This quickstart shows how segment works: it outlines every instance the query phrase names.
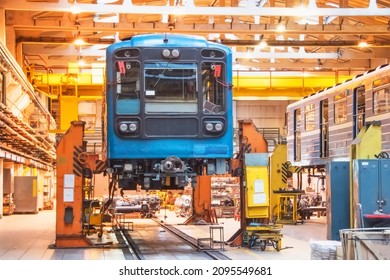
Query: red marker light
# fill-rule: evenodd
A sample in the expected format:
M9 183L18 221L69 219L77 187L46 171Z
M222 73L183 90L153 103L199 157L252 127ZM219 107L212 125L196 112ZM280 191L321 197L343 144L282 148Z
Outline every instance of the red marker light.
M215 65L214 73L214 77L220 77L221 71L221 65Z
M125 64L124 66L124 61L119 61L117 62L118 64L119 71L121 74L125 74L126 73Z

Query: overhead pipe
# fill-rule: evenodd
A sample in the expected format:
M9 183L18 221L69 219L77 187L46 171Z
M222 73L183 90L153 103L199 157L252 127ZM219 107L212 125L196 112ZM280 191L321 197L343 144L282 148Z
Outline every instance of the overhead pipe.
M26 137L29 137L30 140L33 141L38 144L41 144L41 141L40 141L33 136L34 134L35 136L36 132L32 127L21 121L17 118L16 117L11 119L8 115L12 115L12 113L2 104L0 104L0 112L1 119L5 120L11 128L12 127L16 127L16 125L18 125L23 128L18 128L23 131L21 132L26 132ZM38 137L41 138L46 146L47 147L52 147L52 145L53 141L47 141L49 140L42 138L44 137ZM1 111L5 112L6 113L2 113Z
M0 127L3 127L4 130L9 133L9 134L13 139L9 142L10 146L14 147L18 145L21 147L23 147L22 151L24 151L24 154L29 154L31 155L29 156L34 158L34 156L37 152L39 154L35 157L39 157L38 158L42 157L52 165L52 164L55 159L50 153L51 152L46 151L44 147L41 147L33 143L27 139L10 127L4 122L0 120ZM41 154L40 156L39 153L44 154L44 158Z
M56 157L53 145L52 145L46 141L40 141L24 130L20 126L16 126L17 121L13 120L6 115L2 112L0 112L0 120L3 128L19 140L29 144L31 147L36 148L47 158L52 162L54 161Z
M16 155L24 159L27 163L28 160L30 164L34 165L34 167L45 170L49 170L49 166L52 166L46 162L39 159L36 159L29 155L22 152L18 150L13 149L0 143L0 156L2 151L4 152L8 152L11 154Z
M7 115L2 112L0 112L0 120L3 124L7 125L6 128L12 129L12 133L18 136L25 138L25 140L30 142L32 145L40 147L45 146L41 148L45 151L47 150L49 151L54 146L50 145L47 141L40 141L19 126L15 126L17 121L13 120L7 116Z

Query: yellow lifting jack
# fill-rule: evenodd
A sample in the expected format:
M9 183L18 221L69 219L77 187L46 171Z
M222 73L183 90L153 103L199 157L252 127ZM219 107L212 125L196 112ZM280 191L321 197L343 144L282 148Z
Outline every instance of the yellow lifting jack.
M232 246L247 246L252 249L258 244L261 250L265 250L267 245L271 245L275 250L280 251L282 244L281 240L283 236L281 232L282 225L272 223L270 212L271 205L268 166L268 145L266 140L259 132L251 120L239 121L239 152L232 161L232 175L240 177L240 216L241 223L240 228L227 242Z

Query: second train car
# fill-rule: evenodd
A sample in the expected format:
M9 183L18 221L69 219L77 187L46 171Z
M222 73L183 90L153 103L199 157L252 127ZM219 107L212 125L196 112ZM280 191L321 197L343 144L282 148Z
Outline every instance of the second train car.
M288 131L287 140L288 159L293 166L310 167L323 167L327 161L336 159L341 160L349 160L350 147L351 143L356 137L363 126L376 121L380 122L382 127L382 149L385 155L390 152L390 65L386 64L373 69L344 82L311 95L287 106Z
M229 47L209 41L198 36L173 34L147 34L134 36L128 40L112 44L107 48L105 112L106 141L108 172L123 190L140 188L144 189L181 188L190 183L194 184L198 175L207 174L225 174L228 170L233 151L232 84L232 53Z

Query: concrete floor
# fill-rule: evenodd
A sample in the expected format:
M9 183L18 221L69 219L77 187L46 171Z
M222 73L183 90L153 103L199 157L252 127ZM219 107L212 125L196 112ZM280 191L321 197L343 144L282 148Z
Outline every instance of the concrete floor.
M45 210L35 214L20 214L8 216L4 216L0 221L0 260L98 260L124 260L122 250L115 248L59 249L53 249L51 245L55 244L55 210ZM255 248L249 249L245 247L237 247L225 246L225 254L233 260L251 260L255 259L266 260L310 260L312 256L311 242L316 241L326 240L326 232L325 217L319 218L315 217L301 225L284 225L281 231L283 235L282 242L282 250L278 252L271 247L273 246L267 246L265 251ZM166 223L174 225L187 234L196 238L203 238L209 236L209 225L186 225L180 224L186 219L175 216L174 212L162 210L159 214L158 218ZM229 219L218 219L219 225L224 227L224 238L226 242L239 228L239 222L231 218ZM134 234L146 236L154 233L148 229L147 224L155 222L147 219L134 219Z
M324 259L329 253L323 252L321 247L321 258L317 258L313 252L313 244L326 244L331 241L325 240L326 232L325 218L314 217L302 225L284 225L281 231L283 235L282 242L282 250L278 252L268 245L264 252L257 248L237 247L225 246L223 253L233 261L213 261L194 258L195 254L189 252L187 256L177 257L176 252L185 250L183 244L178 248L174 248L174 243L169 242L169 234L162 230L150 230L149 224L153 224L153 228L157 228L155 222L149 219L139 219L135 220L133 236L155 238L156 249L150 251L149 259L140 261L133 261L125 258L122 250L117 248L55 249L51 246L55 243L55 210L44 210L35 215L20 215L4 216L0 221L0 269L2 278L52 280L54 276L57 280L82 279L131 279L168 279L172 280L183 279L183 274L163 274L159 276L145 276L145 274L121 274L122 269L163 269L163 271L172 271L177 268L181 273L185 270L202 270L202 276L184 276L187 280L215 279L215 270L223 274L217 274L216 278L227 277L237 279L258 279L264 277L275 279L288 279L297 277L313 277L317 280L338 279L342 275L347 275L352 279L384 278L388 270L388 261L312 261L316 259ZM207 237L209 232L209 225L182 225L184 218L177 218L173 212L162 211L159 218L169 224L173 224L186 233L198 238ZM219 219L219 225L223 227L226 241L238 229L239 223L233 219ZM268 275L250 274L231 274L242 268L260 272L267 268L273 273ZM171 250L170 254L161 254L161 250ZM103 238L109 233L104 233ZM158 252L153 255L153 251Z

